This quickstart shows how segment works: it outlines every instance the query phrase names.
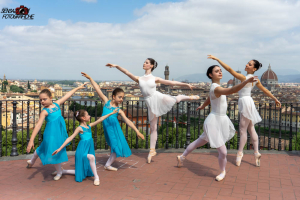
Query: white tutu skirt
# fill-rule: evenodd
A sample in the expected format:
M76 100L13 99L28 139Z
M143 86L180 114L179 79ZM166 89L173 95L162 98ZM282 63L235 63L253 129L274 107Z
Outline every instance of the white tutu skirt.
M263 120L262 119L259 114L256 108L253 100L252 97L248 96L243 97L239 98L238 102L238 106L240 114L252 121L253 125L254 125L259 122Z
M173 106L176 102L176 98L174 96L166 95L168 94L163 94L157 91L155 91L153 95L150 96L145 98L145 101L148 107L148 109L149 121L153 121L152 120L155 116L158 117L165 114L171 110Z
M235 130L234 126L231 121L227 115L219 115L212 113L210 113L207 117L204 122L203 128L203 132L200 138L205 140L211 144L209 145L213 148L218 148L222 146L235 135Z

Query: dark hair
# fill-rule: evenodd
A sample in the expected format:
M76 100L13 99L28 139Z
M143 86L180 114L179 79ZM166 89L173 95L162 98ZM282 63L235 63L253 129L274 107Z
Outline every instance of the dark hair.
M262 64L258 61L254 59L253 60L254 64L254 68L258 69L256 71L260 69L262 66Z
M211 74L212 74L212 72L215 67L220 67L217 65L213 65L211 66L207 69L207 73L206 74L209 79L213 79L208 75Z
M85 110L81 109L79 110L74 113L74 117L80 122L82 122L81 116L82 117L86 116L85 115Z
M117 94L121 92L124 93L123 89L119 88L115 88L112 93L112 96L116 96Z
M41 94L45 94L49 97L53 97L52 96L51 92L47 89L43 89L40 93L39 95Z
M153 71L156 67L157 69L157 65L158 65L156 61L152 58L147 58L147 60L149 60L151 65L153 65L153 68L150 70Z

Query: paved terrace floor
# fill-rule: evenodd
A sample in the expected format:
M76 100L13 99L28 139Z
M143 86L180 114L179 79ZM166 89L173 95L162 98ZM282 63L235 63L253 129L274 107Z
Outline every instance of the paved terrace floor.
M177 168L176 156L180 153L175 153L174 150L167 151L163 150L153 160L152 164L146 164L146 159L147 153L140 150L137 152L133 151L134 154L128 158L117 158L119 159L112 165L119 168L118 172L106 171L102 168L109 156L103 151L96 155L98 171L101 181L100 186L93 186L93 178L87 178L82 183L75 182L73 175L65 175L58 181L54 181L51 173L55 167L48 165L43 167L39 159L32 169L26 169L26 156L21 156L13 159L6 157L0 158L0 199L28 199L32 200L39 199L51 200L62 199L82 200L87 199L142 199L176 199L180 200L189 199L219 199L223 200L230 199L234 200L243 199L300 199L300 159L299 152L295 152L291 154L287 154L287 152L267 152L263 154L262 159L261 167L255 167L253 154L245 154L240 168L234 165L236 151L228 151L227 177L221 182L216 182L215 177L219 172L218 166L217 153L213 150L207 151L199 150L189 155L182 168ZM74 169L74 155L69 155L69 162L63 164L64 169Z

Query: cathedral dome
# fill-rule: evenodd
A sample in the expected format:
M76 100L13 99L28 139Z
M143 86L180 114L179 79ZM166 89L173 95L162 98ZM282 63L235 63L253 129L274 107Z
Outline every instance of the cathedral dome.
M271 80L274 81L278 81L278 80L277 76L275 72L271 70L271 67L269 63L268 70L263 73L261 77L261 82L268 80L271 81Z

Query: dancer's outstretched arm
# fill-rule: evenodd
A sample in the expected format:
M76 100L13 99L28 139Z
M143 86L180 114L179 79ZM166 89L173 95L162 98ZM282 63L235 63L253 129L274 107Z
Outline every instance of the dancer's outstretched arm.
M119 110L119 108L116 108L113 112L101 117L97 120L94 122L89 124L90 126L91 127L92 127L98 124L103 121L110 116L117 113Z
M119 66L114 64L109 63L105 65L111 68L116 68L122 72L134 81L138 83L139 79L138 81L139 77L137 76L135 76L127 70Z
M84 89L86 84L88 84L86 83L84 84L83 84L80 86L72 90L67 93L66 94L65 96L60 99L56 101L55 102L59 105L63 104L63 103L71 97L77 90Z
M33 147L33 151L34 149L34 140L39 130L40 130L44 120L48 114L46 110L43 110L40 114L39 120L38 121L33 131L29 142L27 148L27 153L29 153Z
M219 59L212 55L208 55L208 59L212 59L217 61L222 67L236 78L242 81L243 81L247 78L245 76L239 73L238 73L235 71L228 65L223 62Z
M196 109L196 112L198 110L202 110L203 109L210 104L210 97L208 97L205 102Z
M139 132L139 131L133 123L133 122L128 119L125 114L122 110L119 110L120 115L121 115L125 122L130 127L136 132L138 137L144 140L144 135Z
M259 80L258 81L256 85L261 91L269 97L273 99L276 103L277 106L281 107L281 103L280 102L277 98L273 96L271 92L263 86Z
M52 154L52 156L58 153L59 152L68 144L77 136L79 132L83 132L82 128L81 127L77 127L72 135L66 139L64 143L63 143L59 149L55 150Z
M257 76L253 76L255 77L252 77L248 79L237 85L230 88L225 88L219 87L215 88L214 93L217 98L221 96L222 95L229 95L237 92L243 88L247 83L252 83L257 81Z
M187 86L192 90L194 90L192 89L196 87L189 84L176 81L172 81L163 79L159 77L156 77L155 81L156 83L160 83L165 85L180 86Z
M102 92L99 86L90 76L83 72L81 72L82 76L83 76L90 80L91 83L99 96L104 102L105 104L108 100L108 99Z

